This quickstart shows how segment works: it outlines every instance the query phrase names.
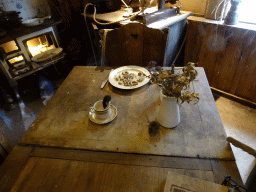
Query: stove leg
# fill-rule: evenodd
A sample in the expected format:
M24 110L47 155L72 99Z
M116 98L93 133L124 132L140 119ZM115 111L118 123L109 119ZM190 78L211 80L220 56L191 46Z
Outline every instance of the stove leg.
M14 102L14 99L12 98L10 94L8 94L8 92L0 86L1 94L3 97L6 103L9 104Z
M5 98L6 103L8 103L9 104L14 102L14 100L11 95L10 96L7 92L6 96L6 100Z
M8 110L8 111L13 109L15 108L14 99L4 88L0 87L0 93L3 98L5 103L4 103L2 107L4 108L2 109Z

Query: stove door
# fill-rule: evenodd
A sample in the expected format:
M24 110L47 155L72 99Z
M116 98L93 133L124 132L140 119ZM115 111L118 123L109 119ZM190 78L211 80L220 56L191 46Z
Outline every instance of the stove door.
M42 53L59 47L59 44L57 40L57 37L54 31L53 27L48 27L48 28L37 31L33 33L28 34L24 36L17 38L17 41L27 61L31 62L31 58L37 55Z

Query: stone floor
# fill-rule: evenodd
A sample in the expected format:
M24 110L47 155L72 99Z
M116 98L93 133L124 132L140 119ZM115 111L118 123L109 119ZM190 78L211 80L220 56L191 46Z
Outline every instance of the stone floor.
M32 123L40 112L42 111L47 102L53 95L57 89L61 84L69 72L69 69L66 68L66 70L61 72L53 67L49 68L39 72L34 75L31 75L22 79L18 82L19 88L20 99L17 103L17 101L10 105L9 104L5 104L3 100L0 101L0 141L3 142L3 138L7 138L4 140L5 144L5 149L8 153L15 146ZM1 164L1 158L0 161Z
M56 78L52 79L41 74L37 80L39 88L29 86L25 89L21 90L21 100L13 104L12 109L8 109L5 105L1 105L0 110L0 122L1 132L8 141L9 147L6 151L10 151L13 146L15 146L39 113L40 113L48 101L63 81L66 78L55 73ZM227 135L232 136L253 147L256 149L256 110L219 96L215 95L216 104L220 113ZM243 181L245 181L252 165L256 162L255 158L233 146L232 147ZM27 85L26 81L25 85Z

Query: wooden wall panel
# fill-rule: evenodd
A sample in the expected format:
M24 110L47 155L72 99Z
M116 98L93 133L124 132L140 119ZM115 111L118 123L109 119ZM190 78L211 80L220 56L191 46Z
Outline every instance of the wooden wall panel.
M208 23L200 21L188 20L188 32L185 55L185 63L190 62L198 63L198 66L205 68L206 73L210 86L234 95L256 102L256 59L256 31L249 30L225 25L218 25L214 23Z
M243 34L246 35L247 33L247 37L246 42L247 42L244 46L244 50L241 55L240 59L239 64L236 68L236 73L234 77L233 78L234 86L232 86L230 93L235 95L237 90L239 91L240 90L241 92L241 89L238 89L237 88L240 83L240 81L243 74L244 76L244 72L242 73L246 68L246 65L249 63L251 63L250 61L248 62L248 58L252 57L251 56L251 53L254 48L255 50L255 47L253 45L255 41L256 33L250 32L249 33L251 34L248 34L248 31ZM242 95L238 93L237 93L238 95ZM243 80L244 78L244 77L242 78Z
M141 24L135 23L130 23L119 28L107 32L106 37L107 38L103 38L103 43L105 47L105 55L107 62L107 66L121 66L130 65L147 66L150 61L157 61L157 63L162 64L164 59L165 47L168 31L165 33L158 29L153 29Z
M247 61L244 66L243 72L242 74L236 90L235 95L237 95L241 97L246 98L255 102L256 102L256 48L254 43L254 49L252 49ZM255 41L256 43L256 40Z

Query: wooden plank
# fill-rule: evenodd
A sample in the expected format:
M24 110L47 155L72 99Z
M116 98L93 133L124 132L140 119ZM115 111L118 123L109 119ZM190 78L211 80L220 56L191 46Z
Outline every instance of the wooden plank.
M196 178L207 181L212 182L214 181L214 177L213 172L209 171L196 170L192 170L186 169L183 174L188 176L191 177Z
M246 99L233 95L215 88L211 87L212 92L220 96L222 96L229 99L242 104L246 106L248 106L252 108L256 109L256 103Z
M186 45L186 50L185 61L198 63L198 66L204 67L206 72L207 77L211 86L222 91L224 91L254 102L256 101L256 80L254 75L255 73L255 29L251 29L239 26L233 26L223 25L222 23L210 21L203 19L196 19L193 17L188 19L188 37Z
M231 149L229 144L226 140L226 135L225 130L220 117L217 107L215 103L206 77L204 73L204 69L202 68L198 68L198 81L193 82L195 92L200 94L200 100L198 103L202 124L204 128L204 132L209 136L208 139L208 147L209 145L210 154L219 154L216 156L222 156L224 160L225 158L227 159L234 160L234 156Z
M87 150L106 151L173 156L182 157L219 158L223 159L230 158L231 149L220 143L213 142L216 138L219 141L225 140L223 133L223 127L216 126L222 124L217 110L209 110L213 106L208 106L207 114L218 117L213 121L208 121L208 116L205 116L204 124L202 124L201 113L197 105L184 103L180 109L181 115L181 122L175 129L167 129L163 127L159 126L159 134L150 137L149 130L149 123L156 120L159 108L160 98L159 94L160 90L158 86L148 84L138 89L127 91L114 88L110 85L101 90L97 88L106 77L109 71L102 72L94 70L97 68L80 66L76 66L49 102L43 111L37 118L20 141L21 144L30 144L38 146L52 146L64 148L87 149ZM97 100L101 99L106 95L111 95L112 99L111 103L117 107L118 114L115 120L108 124L102 125L98 125L93 123L89 120L88 115L90 108ZM204 88L200 96L211 94L209 86ZM213 97L206 96L205 104L207 107L207 101L214 103ZM205 125L209 128L210 134L206 132ZM221 153L220 151L227 151L227 153ZM205 81L206 78L201 80ZM211 148L216 150L210 150Z
M231 176L239 185L243 185L243 183L240 175L235 161L225 161L211 160L215 182L216 183L221 184L224 180L226 176Z
M197 24L197 26L196 30L199 30L195 33L203 33L203 42L199 53L198 60L198 66L203 67L205 68L207 77L209 80L210 83L214 76L215 67L216 65L214 64L218 64L220 59L219 54L219 45L217 44L217 40L219 40L218 36L216 36L216 31L218 30L218 26L210 25L210 26L203 23L199 23L201 24ZM216 72L216 76L217 75L220 73ZM204 61L208 60L207 61L207 62Z
M166 34L161 31L162 30L150 28L142 24L136 23L130 23L119 28L107 32L106 39L103 39L105 50L105 55L107 62L107 66L125 66L130 65L147 66L150 61L156 61L162 65L164 57L164 52L166 41Z
M236 68L236 65L238 65L241 54L241 47L242 45L238 42L234 41L236 38L242 34L236 33L232 33L232 31L226 29L221 26L216 26L216 30L211 33L211 37L212 35L214 37L212 42L211 42L214 46L215 50L213 50L216 54L212 55L212 53L208 54L210 60L211 58L217 56L217 61L214 66L214 70L210 81L210 85L214 87L218 87L222 90L227 92L230 91L231 86L230 85L231 82L229 78L232 77ZM235 42L233 43L228 43L230 42Z
M3 163L0 167L0 191L10 191L12 186L18 177L20 172L21 172L23 167L25 164L27 160L28 156L32 149L32 147L26 147L16 146L7 157Z
M240 80L241 82L241 77L243 76L243 72L246 70L245 68L247 64L248 60L251 55L252 50L256 47L253 46L256 39L256 34L248 30L243 30L244 32L244 34L242 34L243 42L242 40L243 46L243 50L241 50L241 55L239 63L240 64L236 66L236 71L233 77L233 83L231 87L230 93L234 95L236 92L239 85ZM238 39L240 39L239 37Z
M205 31L203 27L199 27L197 22L191 22L188 17L187 38L185 46L185 63L192 62L197 63L199 59L199 53L200 53L203 41L203 36L205 33ZM198 28L200 29L198 33Z
M244 64L244 68L238 85L235 94L236 95L243 98L248 99L254 102L256 102L256 82L255 78L256 68L255 62L256 54L256 47L255 42L256 38L254 38L254 40L251 46L251 48L249 52L250 53L246 61L248 61Z
M223 46L222 50L219 51L218 57L220 58L219 62L215 64L215 69L214 74L210 83L214 87L218 88L226 92L230 92L237 87L237 82L239 84L240 76L243 72L243 68L247 60L248 55L247 50L250 46L252 35L248 30L238 29L234 32L234 28L227 28L224 26L218 26L218 32L216 32L219 38L216 43L219 46ZM220 39L223 38L223 40Z
M43 157L59 159L74 160L103 163L111 163L129 165L137 165L155 167L169 168L182 169L197 170L210 171L212 170L210 160L202 159L187 158L183 158L163 156L144 155L136 154L115 153L107 152L102 152L78 150L65 149L47 148L35 148L29 156L38 157Z
M26 166L23 170L16 183L12 186L12 191L64 191L99 191L110 192L119 191L117 192L126 191L163 191L168 171L181 173L185 170L180 169L176 169L152 167L125 165L112 164L89 162L75 161L56 159L41 158L35 157L30 157Z

